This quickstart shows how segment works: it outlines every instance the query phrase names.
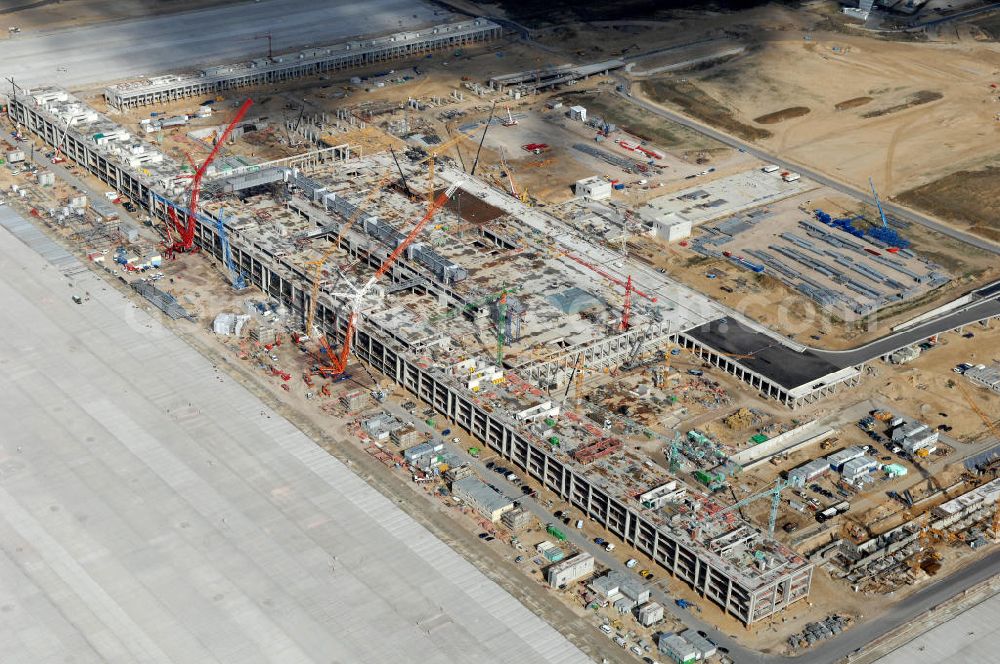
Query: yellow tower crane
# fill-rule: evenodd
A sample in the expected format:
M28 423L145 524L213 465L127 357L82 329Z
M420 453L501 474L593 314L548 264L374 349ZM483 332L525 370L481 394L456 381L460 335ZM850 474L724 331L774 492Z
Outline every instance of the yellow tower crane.
M434 171L436 158L441 155L445 151L455 145L466 136L460 132L448 140L428 151L428 156L425 160L428 166L428 189L427 193L428 209L433 205L435 188L434 185Z

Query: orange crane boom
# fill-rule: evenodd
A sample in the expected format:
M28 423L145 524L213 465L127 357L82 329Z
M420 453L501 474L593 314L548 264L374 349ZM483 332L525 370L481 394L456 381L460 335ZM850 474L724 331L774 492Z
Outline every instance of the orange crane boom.
M315 272L312 279L311 292L307 313L305 331L307 335L312 333L316 311L318 304L318 298L321 280L322 267L325 263L340 247L342 238L360 216L365 208L392 179L391 169L387 169L385 174L371 190L361 204L357 206L355 212L344 224L341 228L334 243L318 260L306 263L315 267Z
M379 279L388 271L398 258L416 238L428 223L447 202L458 188L459 184L454 184L436 198L431 207L417 223L403 241L397 246L363 287L356 292L353 299L351 312L345 333L344 343L339 354L334 355L324 335L320 335L320 345L326 352L331 362L330 366L320 366L320 372L338 375L346 371L353 335L360 312L360 304L364 296Z

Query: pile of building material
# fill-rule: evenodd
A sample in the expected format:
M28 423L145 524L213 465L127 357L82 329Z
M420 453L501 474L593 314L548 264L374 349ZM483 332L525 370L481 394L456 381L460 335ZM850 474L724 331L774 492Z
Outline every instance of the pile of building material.
M157 288L148 282L136 281L131 284L132 288L172 319L176 320L181 318L194 319L194 316L185 310L177 301L173 296Z
M241 337L246 323L250 321L250 316L230 313L221 313L213 320L213 330L216 334L224 336L234 336Z
M740 409L724 419L725 424L731 429L736 430L740 430L748 428L757 424L760 420L760 416L752 410L742 406Z

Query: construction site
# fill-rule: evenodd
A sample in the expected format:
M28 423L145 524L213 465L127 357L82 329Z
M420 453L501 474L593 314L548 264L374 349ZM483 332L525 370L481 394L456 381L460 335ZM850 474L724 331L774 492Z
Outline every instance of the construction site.
M290 52L275 52L268 34L253 36L268 56L184 72L134 77L88 89L14 85L5 102L10 147L0 178L7 202L136 300L155 307L183 333L309 426L340 431L337 442L361 450L385 472L461 523L573 611L637 657L692 645L701 659L722 658L683 618L693 610L722 633L745 633L747 648L795 654L856 625L872 596L899 599L988 555L1000 537L1000 439L994 414L1000 403L995 371L999 310L994 256L960 242L934 247L918 226L885 208L873 178L859 197L663 117L629 106L625 57L595 57L541 67L539 52L501 20L457 19ZM733 58L745 51L726 41L674 59Z

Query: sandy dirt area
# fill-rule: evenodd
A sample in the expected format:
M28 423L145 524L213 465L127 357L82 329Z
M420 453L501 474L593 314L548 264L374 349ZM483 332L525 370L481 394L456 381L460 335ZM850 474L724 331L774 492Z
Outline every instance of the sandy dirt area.
M787 33L770 33L747 55L714 67L652 81L644 88L650 95L678 105L679 96L701 97L701 112L711 122L759 142L765 148L860 187L867 187L869 175L887 198L960 170L978 170L996 159L1000 123L997 118L1000 102L997 89L993 87L1000 67L1000 45L977 41L954 43L896 42L835 33Z

